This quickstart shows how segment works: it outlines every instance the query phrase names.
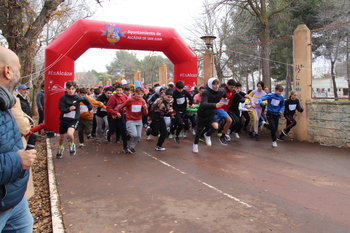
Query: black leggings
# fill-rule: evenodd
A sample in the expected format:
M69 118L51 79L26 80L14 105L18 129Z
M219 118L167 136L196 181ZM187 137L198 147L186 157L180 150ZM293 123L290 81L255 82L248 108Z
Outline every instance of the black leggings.
M171 127L170 131L173 135L176 129L176 135L174 136L179 136L179 135L181 131L184 127L184 123L183 120L184 116L184 112L182 112L176 111L176 115L175 113L174 118L171 118Z
M269 112L267 112L267 119L269 123L269 128L271 132L271 135L272 141L276 141L276 132L278 128L280 115L273 114Z
M151 129L152 129L151 134L154 136L158 136L159 133L160 135L158 139L157 146L159 146L161 147L164 142L167 135L167 129L166 124L163 118L162 120L158 121L152 121L150 125Z
M123 143L123 148L126 149L127 147L127 141L126 128L126 124L125 117L123 114L120 118L116 117L114 120L111 115L107 115L108 125L109 123L109 129L107 137L110 138L110 136L114 134L115 132L119 131L121 134L122 139Z

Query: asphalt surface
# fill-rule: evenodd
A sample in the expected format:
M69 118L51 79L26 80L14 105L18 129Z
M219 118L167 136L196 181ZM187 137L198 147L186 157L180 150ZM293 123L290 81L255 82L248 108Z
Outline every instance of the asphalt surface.
M84 149L77 149L77 155L69 156L68 142L64 142L66 149L62 159L55 159L55 170L64 224L67 232L129 232L176 233L188 232L192 233L247 232L328 232L350 233L350 149L322 146L318 144L294 141L287 137L285 142L278 142L278 148L271 148L271 140L268 134L262 136L258 142L243 133L240 139L233 138L227 147L220 144L217 136L212 136L213 145L209 147L203 143L199 143L199 154L194 154L192 150L193 136L182 138L180 144L176 144L173 139L166 139L164 146L168 149L164 152L154 151L157 137L152 137L152 141L147 141L143 133L143 137L137 146L135 154L123 154L121 145L114 142L97 142L93 139L86 140ZM51 138L52 154L56 156L58 138Z

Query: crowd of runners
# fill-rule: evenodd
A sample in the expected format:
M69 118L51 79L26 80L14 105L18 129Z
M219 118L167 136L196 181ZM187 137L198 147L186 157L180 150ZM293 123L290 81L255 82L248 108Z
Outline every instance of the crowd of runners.
M171 82L163 86L156 84L151 88L147 89L129 84L116 83L112 86L108 86L96 88L78 88L76 81L67 81L66 86L66 93L60 98L59 107L60 111L59 146L56 157L62 158L64 150L64 141L68 140L70 156L76 154L76 146L74 136L75 130L78 130L79 149L83 149L89 140L122 143L124 153L131 154L136 153L136 147L139 141L156 139L155 151L165 151L164 143L167 138L175 141L171 142L180 144L182 140L188 140L188 134L194 134L193 149L194 154L199 152L199 141L205 142L206 146L211 146L212 135L216 133L218 141L225 147L232 137L239 138L241 133L247 133L253 140L259 140L259 131L266 127L271 133L272 147L277 147L277 141L283 141L283 139L296 124L294 117L295 111L303 112L297 97L297 92L291 91L286 101L282 95L283 89L282 85L276 85L273 93L268 93L268 89L262 81L258 82L255 90L251 90L246 93L241 90L241 84L231 79L222 85L217 78L211 78L204 87L192 87L190 92L185 90L184 81ZM277 135L279 120L283 114L286 120L286 127Z

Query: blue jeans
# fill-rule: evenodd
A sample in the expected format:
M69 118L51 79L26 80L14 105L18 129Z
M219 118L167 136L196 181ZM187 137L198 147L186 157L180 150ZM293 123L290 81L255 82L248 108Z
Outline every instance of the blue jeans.
M28 203L24 196L23 198L19 204L18 204L13 208L9 210L4 212L0 212L0 232L5 233L31 233L33 229L33 218L29 210Z

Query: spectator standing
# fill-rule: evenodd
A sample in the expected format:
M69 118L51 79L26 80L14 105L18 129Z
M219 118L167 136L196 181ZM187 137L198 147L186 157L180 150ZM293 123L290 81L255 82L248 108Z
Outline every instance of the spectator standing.
M19 98L21 105L22 111L28 115L28 116L32 117L32 113L30 103L28 100L29 88L30 90L30 88L23 84L20 84L17 89L18 91L17 98Z
M27 186L29 175L29 169L34 163L36 156L36 150L24 150L19 129L10 109L15 105L16 100L13 94L14 88L18 83L20 79L20 67L19 59L15 53L8 49L0 46L0 135L0 198L0 232L32 232L33 226L33 218L29 210L28 203L24 196Z
M44 84L45 83L41 84L41 90L37 93L36 98L36 103L38 111L39 118L38 123L39 124L43 123L44 119Z

